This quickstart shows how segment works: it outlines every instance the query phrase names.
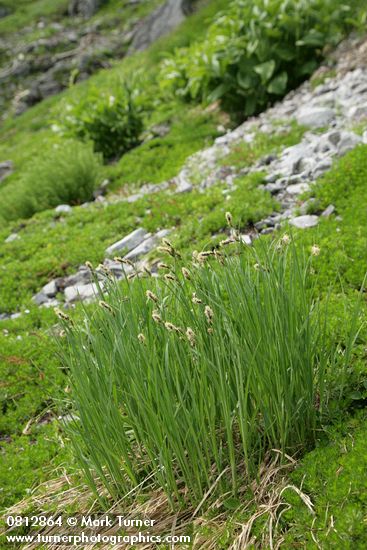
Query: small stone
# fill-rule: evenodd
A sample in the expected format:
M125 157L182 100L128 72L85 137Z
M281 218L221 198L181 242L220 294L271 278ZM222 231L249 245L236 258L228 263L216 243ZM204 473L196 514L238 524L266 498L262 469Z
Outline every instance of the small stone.
M322 212L321 216L326 217L328 217L332 215L335 211L335 207L334 205L330 205Z
M290 224L297 228L304 229L310 228L315 226L318 224L319 220L318 216L314 215L302 215L304 216L299 216L290 220Z
M13 172L13 165L12 161L2 161L4 162L0 162L0 182L8 176Z
M60 204L62 205L58 205L55 209L55 213L60 214L67 214L72 213L72 208L70 205L64 204Z
M148 233L142 228L138 228L119 241L116 242L106 249L106 254L111 255L117 253L118 251L125 250L129 252L141 244L143 240L147 237Z
M43 292L47 297L51 298L55 297L58 291L57 287L56 282L57 281L53 280L51 281L43 287L41 292Z
M367 130L365 131L364 132L362 136L362 140L363 144L367 144Z
M6 238L4 242L6 243L10 243L21 238L20 237L17 233L12 233Z
M176 187L176 193L182 193L191 192L193 188L193 185L187 180L186 180L184 176L180 175L175 179Z
M14 313L10 315L10 319L14 320L19 318L23 315L19 312L15 312L17 313Z
M252 239L250 235L248 234L241 234L239 237L239 241L244 244L249 245L253 244L252 243Z
M299 110L297 117L298 124L315 128L319 128L321 127L328 126L335 116L335 112L332 108L314 107L304 107Z

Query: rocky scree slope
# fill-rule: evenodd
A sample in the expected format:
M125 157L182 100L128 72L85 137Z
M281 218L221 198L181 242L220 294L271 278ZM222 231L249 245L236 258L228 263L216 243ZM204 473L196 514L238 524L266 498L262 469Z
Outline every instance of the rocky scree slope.
M367 48L367 41L350 40L344 41L335 54L337 61L331 77L325 67L320 69L315 78L324 75L324 81L314 88L312 81L304 83L300 88L292 92L281 102L255 118L248 120L237 128L218 138L212 146L191 156L178 175L170 181L155 185L145 185L136 193L124 198L111 195L105 199L106 205L123 200L133 202L147 194L164 191L168 194L190 193L194 189L199 189L202 193L219 182L226 184L223 201L235 188L238 175L261 171L266 173L263 188L275 197L279 206L276 212L258 221L243 234L229 236L227 246L239 238L248 245L261 235L270 233L288 224L300 229L306 229L317 225L320 217L339 216L332 203L323 212L318 212L312 196L312 184L323 174L330 169L334 161L362 143L367 143L367 71L364 64ZM143 227L138 227L130 234L121 236L107 248L105 261L97 268L96 273L102 283L105 277L111 274L118 279L140 275L147 267L155 276L158 265L149 263L147 256L172 229L168 226L155 234L148 233ZM244 143L252 143L258 133L272 134L287 130L290 118L307 129L300 143L285 149L279 155L269 154L250 167L223 166L221 162L234 148ZM90 269L83 264L74 275L53 279L33 297L36 304L48 307L58 306L59 302L56 296L63 295L67 306L80 300L92 300L98 292ZM55 211L67 215L72 214L72 207L61 204ZM125 263L112 259L122 253ZM19 238L16 234L10 234L8 240ZM354 60L352 67L349 62L352 55Z

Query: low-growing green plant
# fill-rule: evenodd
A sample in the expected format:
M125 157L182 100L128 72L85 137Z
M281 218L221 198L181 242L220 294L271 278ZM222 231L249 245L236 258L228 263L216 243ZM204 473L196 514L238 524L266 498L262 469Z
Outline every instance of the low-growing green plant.
M357 0L348 5L341 0L258 0L251 2L240 0L232 0L227 9L218 15L208 30L205 40L177 50L174 54L163 61L160 78L162 88L186 99L213 101L220 99L224 108L242 117L251 115L263 109L267 104L285 94L287 90L292 89L313 72L321 58L324 46L337 44L352 25L356 25L362 3Z
M178 251L166 240L163 249L172 257L169 262L159 266L162 276L154 286L139 278L120 287L112 282L107 286L108 298L101 292L99 308L86 312L85 324L75 327L62 312L69 343L63 360L71 372L72 396L78 419L74 426L75 451L91 485L96 474L115 498L132 491L146 479L165 492L173 506L188 501L196 506L210 492L237 496L244 479L250 480L257 474L259 464L272 449L292 453L300 451L313 439L320 415L324 413L336 378L342 384L356 333L355 325L345 343L345 354L339 355L337 343L330 343L326 337L325 321L314 300L312 289L312 257L306 259L284 240L259 253L240 247L236 255L227 257L221 252L194 253L192 264L182 265Z
M65 203L73 205L82 203L91 199L98 184L101 165L101 160L93 151L91 146L71 141L55 144L44 151L35 159L30 164L19 179L2 191L0 201L0 215L7 220L31 217L34 213Z
M137 89L132 89L126 85L121 84L111 93L102 93L96 88L90 89L84 99L78 101L73 104L67 103L64 107L65 111L62 116L60 130L66 136L79 138L85 141L92 141L95 151L102 153L105 160L110 160L123 154L138 145L140 135L144 127L143 118L143 106ZM60 129L57 124L56 130Z

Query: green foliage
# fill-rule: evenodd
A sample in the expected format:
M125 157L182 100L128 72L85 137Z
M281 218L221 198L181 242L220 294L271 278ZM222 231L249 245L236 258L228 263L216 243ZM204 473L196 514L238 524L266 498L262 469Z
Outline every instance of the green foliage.
M225 11L217 16L208 30L206 38L186 48L178 49L174 55L163 60L160 77L162 88L189 100L214 101L220 99L224 108L242 117L252 115L293 88L314 71L321 56L322 49L326 44L336 45L351 26L351 20L358 12L354 2L350 7L340 0L257 0L253 2L233 0Z
M344 550L365 549L367 537L367 526L365 520L367 509L367 489L365 472L367 467L367 424L366 411L364 410L353 417L347 417L328 430L328 438L324 437L315 450L306 455L292 476L292 482L303 490L310 498L314 506L315 514L311 514L299 497L290 491L283 493L291 507L282 516L281 525L285 533L282 547L286 549L301 548L313 549L322 548L326 550L337 549Z
M259 464L271 449L292 452L302 449L314 436L318 415L317 402L322 413L338 372L345 371L357 329L354 323L341 360L335 343L329 345L325 338L325 325L313 300L310 273L311 264L292 248L273 246L268 250L264 248L259 255L239 247L237 257L216 256L220 263L205 263L205 258L196 255L193 262L185 267L177 260L154 287L139 279L126 287L110 284L98 311L87 312L84 326L74 327L66 322L69 346L64 356L65 365L70 368L73 400L80 421L73 426L78 438L75 450L90 482L97 473L112 496L124 495L147 477L165 491L172 505L188 501L197 505L208 490L235 495L242 484L244 467L249 480L256 475ZM176 250L168 243L169 254L177 258ZM218 484L215 491L212 486L216 479ZM79 435L85 445L80 448Z
M138 145L140 135L143 129L143 106L139 98L137 89L131 90L129 86L121 84L113 93L102 93L97 89L90 89L85 97L72 104L68 103L64 106L64 110L61 120L61 132L68 137L76 137L93 143L95 151L102 153L105 160L110 160L123 154Z
M0 216L7 220L30 217L36 212L62 204L79 204L89 200L93 197L93 192L99 183L100 165L100 160L94 153L90 146L69 141L56 144L48 148L29 164L19 180L12 185L5 188L1 193L0 206Z

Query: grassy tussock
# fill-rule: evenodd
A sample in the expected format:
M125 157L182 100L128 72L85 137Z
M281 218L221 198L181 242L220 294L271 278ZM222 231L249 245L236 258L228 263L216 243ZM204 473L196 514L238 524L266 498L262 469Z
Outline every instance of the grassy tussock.
M64 319L68 340L68 350L63 361L71 370L73 402L79 418L74 425L73 439L77 455L92 487L96 473L114 498L132 491L147 478L166 493L171 506L177 507L189 502L194 506L219 494L230 494L236 498L245 477L249 482L256 477L260 465L270 450L278 450L282 456L299 452L311 441L337 380L342 395L343 376L357 332L353 325L342 355L337 344L326 338L326 317L315 300L312 281L312 257L302 257L285 237L281 242L261 251L259 256L240 247L236 255L228 257L219 252L194 253L192 264L183 266L178 253L167 240L160 249L167 252L170 261L160 266L162 275L155 285L138 276L121 288L110 281L96 311L86 311L84 326L76 327ZM317 255L319 251L315 246L312 254Z

